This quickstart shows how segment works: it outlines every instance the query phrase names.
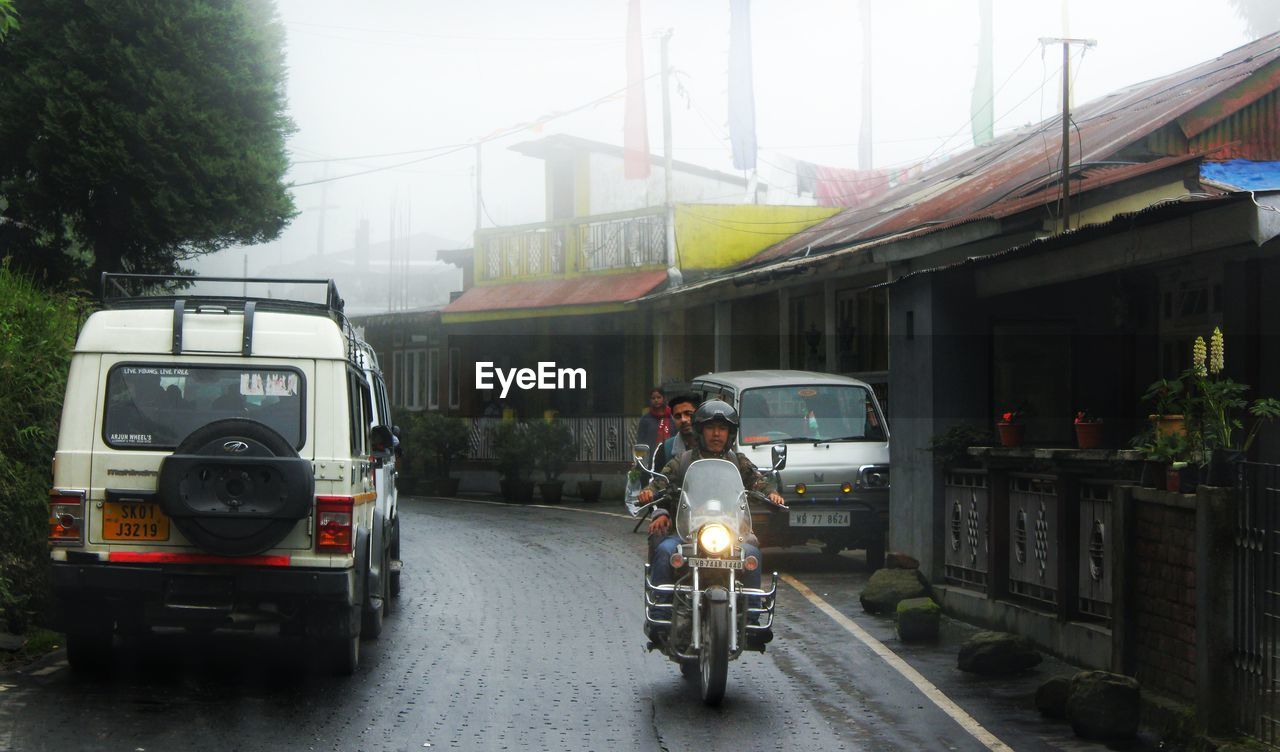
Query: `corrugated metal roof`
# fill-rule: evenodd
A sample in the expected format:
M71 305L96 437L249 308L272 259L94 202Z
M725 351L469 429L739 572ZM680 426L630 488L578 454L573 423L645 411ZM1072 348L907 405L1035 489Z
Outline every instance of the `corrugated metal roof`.
M739 267L748 268L805 253L819 252L936 223L987 214L992 206L1003 201L1027 197L1028 188L1055 181L1061 116L1007 134L984 146L976 147L926 172L918 179L887 193L872 206L842 212L763 251ZM1280 80L1280 32L1175 74L1134 85L1075 108L1073 114L1072 161L1084 164L1105 162L1171 124L1193 130L1182 138L1210 138L1206 143L1220 142L1221 135L1214 136L1213 124L1268 101L1266 97Z
M719 284L746 284L769 278L819 269L819 262L837 262L840 258L980 222L992 222L1041 206L1058 192L1056 186L1049 186L1019 198L1012 198L997 203L979 213L944 222L930 224L903 232L852 243L830 251L816 258L803 255L710 278L674 289L645 296L634 302L644 302L661 297L687 294ZM1076 196L1147 175L1189 164L1202 159L1202 155L1185 155L1136 164L1108 163L1087 166L1080 171L1081 179L1072 183L1072 195ZM1209 188L1201 197L1215 197L1226 192ZM1126 217L1141 214L1136 212L1119 215ZM993 224L993 232L999 229Z
M445 315L479 312L620 303L648 293L668 279L665 269L621 274L601 274L565 279L536 280L473 287L448 305L444 310Z
M969 265L986 263L1012 255L1046 252L1059 248L1111 236L1119 226L1132 227L1140 224L1170 219L1241 199L1242 193L1223 193L1214 195L1194 195L1157 203L1140 210L1117 214L1108 221L1091 224L1059 234L1032 240L1022 244L995 252L931 268L917 270L880 284L874 287L890 287L905 280L919 276L937 273Z

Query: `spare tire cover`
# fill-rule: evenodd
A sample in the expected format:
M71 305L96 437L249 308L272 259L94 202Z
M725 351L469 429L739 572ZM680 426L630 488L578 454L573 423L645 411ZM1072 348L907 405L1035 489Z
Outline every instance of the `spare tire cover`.
M312 508L314 496L314 476L311 463L301 457L283 436L265 424L241 417L212 422L190 433L161 464L158 487L161 508L190 542L208 553L229 556L245 556L260 553L278 544Z

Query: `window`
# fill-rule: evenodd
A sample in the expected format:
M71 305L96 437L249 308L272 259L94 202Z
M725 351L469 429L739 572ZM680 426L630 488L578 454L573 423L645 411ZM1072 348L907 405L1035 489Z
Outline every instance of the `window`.
M404 407L405 401L403 385L404 383L404 360L402 351L395 351L392 357L391 384L391 389L392 393L391 398L392 404L396 407Z
M423 350L408 350L401 352L394 352L392 360L392 402L394 406L417 410L422 408L426 389L426 368L427 352Z
M296 448L301 448L304 440L303 409L305 383L301 372L291 368L255 368L142 364L122 364L112 368L107 381L107 399L103 423L103 438L109 446L124 449L154 449L175 447L194 430L216 420L235 417L247 418L266 424L281 434Z
M1202 265L1187 264L1163 274L1160 279L1160 314L1159 325L1161 374L1169 378L1190 367L1193 342L1196 336L1208 337L1215 325L1220 325L1222 318L1222 276L1220 268L1209 268Z
M459 348L449 348L449 365L448 404L450 409L456 409L460 407L461 369L461 360Z
M428 408L434 410L439 409L439 349L432 348L428 353L426 376Z

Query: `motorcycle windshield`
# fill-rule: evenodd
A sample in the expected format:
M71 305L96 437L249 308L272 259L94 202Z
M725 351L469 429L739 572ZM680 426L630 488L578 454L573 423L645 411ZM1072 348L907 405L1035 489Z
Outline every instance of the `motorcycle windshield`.
M683 538L688 539L705 524L715 522L723 524L738 537L745 537L751 533L751 519L740 474L736 465L724 459L702 459L694 462L686 472L676 519L677 531Z

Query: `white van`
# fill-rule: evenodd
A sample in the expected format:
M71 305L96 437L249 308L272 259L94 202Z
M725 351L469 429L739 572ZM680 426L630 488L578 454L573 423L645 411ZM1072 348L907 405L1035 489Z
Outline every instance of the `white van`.
M705 374L692 380L692 390L704 399L720 398L735 406L741 423L734 448L764 469L771 465L770 448L781 442L789 447L779 489L791 511L753 508L753 527L763 546L785 546L820 540L826 553L834 554L848 547L865 549L869 569L883 567L887 533L890 475L888 426L872 388L863 381L836 375L790 370L756 370Z
M49 520L54 590L72 668L101 667L109 656L114 634L164 626L196 629L274 627L283 634L310 637L318 655L339 673L350 674L358 667L360 637L380 633L389 591L396 531L385 528L395 518L380 509L376 470L391 459L393 438L376 407L378 381L342 311L342 303L331 280L250 280L139 275L103 275L103 309L91 315L82 328L72 358L54 464Z

